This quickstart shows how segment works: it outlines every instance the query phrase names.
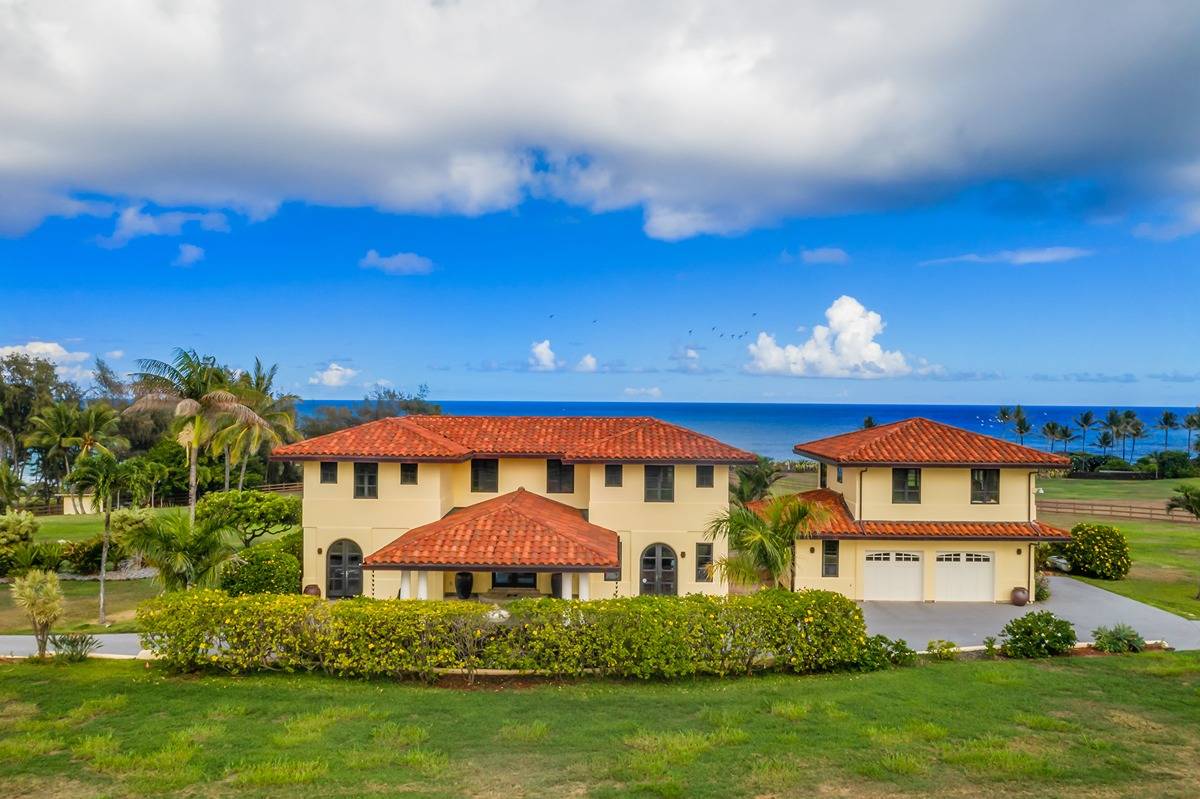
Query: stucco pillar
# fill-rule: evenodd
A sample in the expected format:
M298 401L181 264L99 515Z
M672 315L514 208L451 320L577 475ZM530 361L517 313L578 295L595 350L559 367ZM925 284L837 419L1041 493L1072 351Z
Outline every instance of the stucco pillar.
M568 572L561 575L561 592L560 597L563 599L572 599L573 595L573 574Z
M412 599L411 584L411 572L403 569L400 573L400 580L399 599Z
M417 598L421 600L428 600L428 572L424 571L418 571Z
M586 601L590 599L590 574L586 573L581 573L579 576L579 587L578 592L580 601Z

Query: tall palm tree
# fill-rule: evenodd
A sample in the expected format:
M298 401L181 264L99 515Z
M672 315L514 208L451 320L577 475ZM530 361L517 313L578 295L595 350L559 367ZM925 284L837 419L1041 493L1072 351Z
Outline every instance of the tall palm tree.
M1014 431L1018 437L1019 443L1023 444L1025 436L1033 431L1032 425L1026 417L1023 415L1014 419Z
M158 580L165 591L176 591L215 584L222 564L234 553L228 534L219 524L204 521L197 523L181 512L169 512L155 516L149 524L131 529L126 536L124 543L129 550L140 555L144 562L158 569Z
M998 410L996 418L1000 423L1005 424L1013 421L1013 412L1011 408L1007 406L1001 406Z
M1041 436L1048 441L1050 453L1054 451L1054 445L1055 441L1059 440L1059 426L1057 422L1049 421L1044 424L1041 429Z
M138 397L126 412L140 412L162 408L173 408L176 419L174 428L177 439L186 450L189 468L189 518L194 521L197 490L197 463L200 451L229 419L267 428L268 423L241 401L228 385L228 372L211 356L201 356L193 350L176 349L171 363L146 358L138 361L139 371L133 375Z
M710 522L705 536L713 540L722 538L727 541L729 554L714 563L712 568L728 580L745 584L755 584L767 578L773 586L794 588L794 562L796 541L811 534L811 529L828 515L826 509L793 494L753 503L748 506L736 504Z
M769 458L759 457L755 464L738 467L735 472L737 480L730 490L732 499L737 503L744 504L766 497L770 492L771 486L783 476L775 470L774 464Z
M243 490L249 456L257 454L265 445L268 457L272 449L282 443L294 441L298 438L295 420L295 404L300 398L292 394L276 394L273 386L279 365L272 365L268 370L256 356L253 372L242 374L235 389L245 405L253 410L267 423L266 427L235 420L217 436L232 455L234 463L241 462L237 490Z
M105 587L107 563L111 540L111 514L120 492L128 488L131 481L131 471L129 467L118 463L111 452L98 452L88 457L78 459L69 477L74 490L81 499L85 493L90 493L104 516L104 522L99 579L99 624L106 624Z
M1200 408L1198 410L1185 415L1182 425L1187 430L1187 443L1185 451L1189 453L1192 451L1192 436L1195 431L1200 430Z
M1131 440L1130 449L1130 455L1129 460L1132 462L1136 456L1136 450L1137 442L1149 436L1149 431L1144 423L1140 419L1134 418L1128 423L1126 435Z
M1179 419L1175 412L1168 410L1164 410L1154 427L1163 432L1163 448L1165 451L1168 447L1168 440L1169 432L1180 427Z
M1098 422L1093 411L1087 410L1078 415L1074 420L1075 425L1081 429L1081 449L1086 455L1087 449L1087 435L1090 429L1098 424Z
M1063 443L1063 452L1066 453L1070 442L1076 440L1077 436L1073 434L1069 425L1064 423L1059 425L1057 439Z
M1113 440L1113 446L1115 446L1116 442L1122 439L1122 432L1124 421L1120 411L1114 408L1109 410L1100 426L1104 430L1108 432ZM1122 446L1122 458L1124 454Z
M1108 450L1113 446L1114 442L1112 433L1107 430L1103 430L1097 438L1097 444L1101 449L1101 454L1107 455Z
M77 406L73 403L62 401L46 407L38 414L29 418L29 422L33 429L25 437L27 446L43 449L47 458L61 458L65 475L71 471L71 452L73 447L77 446L80 414Z

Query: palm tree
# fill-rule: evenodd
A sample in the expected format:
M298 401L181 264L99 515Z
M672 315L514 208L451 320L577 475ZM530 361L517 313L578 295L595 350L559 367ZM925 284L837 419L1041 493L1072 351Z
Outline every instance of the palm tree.
M1175 495L1168 499L1167 510L1181 510L1195 517L1200 519L1200 486L1185 484L1175 487ZM1200 600L1200 589L1195 597Z
M707 528L706 536L713 540L723 537L727 541L729 554L714 563L712 568L728 580L748 584L760 583L766 577L773 586L793 588L795 547L797 539L808 536L814 526L828 516L826 509L794 494L754 503L749 506L735 504L712 521Z
M111 540L111 515L120 492L128 487L131 481L131 471L129 467L118 463L111 452L104 451L78 460L69 476L77 496L81 499L85 493L90 492L104 516L104 522L99 579L99 624L106 624L105 588L107 563Z
M1135 418L1129 422L1126 435L1131 439L1130 450L1130 462L1136 457L1136 450L1137 442L1149 436L1149 431L1144 423L1139 419Z
M15 577L11 586L11 591L14 604L25 611L32 624L39 658L45 658L47 642L52 625L61 615L64 608L64 599L58 575L52 571L32 570L21 576Z
M1187 445L1185 451L1190 453L1192 449L1192 438L1193 432L1200 430L1200 408L1198 410L1185 415L1182 425L1187 430Z
M877 424L873 417L874 416L869 415L864 418L862 425L862 429L867 429L875 427Z
M1179 420L1177 414L1169 410L1164 410L1161 414L1158 422L1154 425L1155 429L1163 431L1163 448L1165 451L1168 447L1168 440L1169 432L1180 427Z
M1103 430L1097 438L1097 444L1101 449L1103 455L1107 455L1108 449L1112 447L1114 443L1113 434L1107 430Z
M79 410L75 404L63 401L46 407L39 414L28 418L33 430L25 436L25 445L43 450L45 459L62 458L63 478L62 490L67 493L66 475L71 471L71 453L79 434ZM82 510L77 498L71 498L77 514Z
M1013 420L1013 412L1011 408L1007 406L1000 406L996 416L997 421L1003 424L1007 424Z
M179 442L186 450L189 467L189 517L194 521L197 490L197 463L200 450L208 443L228 419L268 428L268 423L241 401L228 385L228 372L211 356L200 356L193 350L176 349L171 363L150 359L138 360L140 371L134 374L138 397L126 412L140 412L161 408L173 408L176 419L174 428Z
M1057 422L1049 421L1044 424L1041 429L1041 436L1046 439L1049 444L1050 453L1054 451L1054 442L1059 439L1059 426Z
M1025 435L1032 432L1032 425L1024 415L1014 419L1014 431L1017 435L1019 439L1019 443L1023 444Z
M1087 442L1086 438L1090 429L1098 424L1094 413L1090 409L1078 415L1073 421L1081 430L1081 449L1086 455L1087 447Z
M730 490L732 499L737 503L744 504L766 497L770 492L771 486L783 476L776 471L774 464L769 458L759 457L755 464L738 467L735 472L737 480Z
M1058 440L1063 442L1063 452L1067 453L1069 443L1078 437L1072 433L1069 424L1060 424L1058 427Z
M295 404L299 399L296 395L288 394L274 395L274 380L279 366L273 365L267 370L259 359L255 358L254 371L241 376L235 389L243 402L267 423L266 427L235 420L214 437L214 444L219 443L232 458L233 462L241 464L237 488L243 490L248 456L258 453L265 444L268 456L273 448L281 443L297 440L298 436L295 425Z
M130 551L141 556L146 563L158 569L158 580L165 591L178 591L198 587L214 585L218 579L220 567L234 552L227 533L216 524L204 521L196 523L184 513L173 511L156 516L149 524L131 529L126 536L124 544Z
M1120 411L1114 408L1109 410L1106 415L1104 421L1100 424L1101 428L1108 432L1113 440L1113 445L1122 438L1123 423L1123 418ZM1122 458L1124 454L1122 446Z

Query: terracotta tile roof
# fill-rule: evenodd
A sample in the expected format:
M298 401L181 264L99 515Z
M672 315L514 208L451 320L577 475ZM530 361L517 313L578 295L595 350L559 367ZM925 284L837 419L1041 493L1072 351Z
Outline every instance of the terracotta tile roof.
M827 510L829 516L812 532L815 538L882 538L1036 540L1044 541L1067 540L1071 537L1069 532L1041 522L881 521L876 520L854 521L841 494L830 489L816 489L795 494L799 498L819 504ZM766 504L763 499L748 505L751 509L758 510Z
M750 463L756 459L754 455L688 429L647 417L419 416L387 418L274 449L273 460L366 459L462 461L474 457L551 457L573 462L634 461L657 461L727 463Z
M464 508L452 511L439 520L413 529L364 559L364 568L410 567L469 568L575 569L588 568L595 570L619 567L618 538L615 532L587 522L579 510L522 489Z
M1071 461L1064 456L1049 453L923 418L918 417L794 445L793 452L820 460L851 465L927 464L932 465L975 465L1053 467L1067 466Z

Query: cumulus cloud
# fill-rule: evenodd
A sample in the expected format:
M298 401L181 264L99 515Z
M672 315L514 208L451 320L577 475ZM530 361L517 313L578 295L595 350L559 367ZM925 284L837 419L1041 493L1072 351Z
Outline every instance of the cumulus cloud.
M1016 265L1023 265L1064 262L1093 255L1093 250L1074 247L1056 246L1050 247L1007 250L986 254L971 253L922 261L921 266L959 263L1004 263Z
M350 12L336 3L178 4L138 0L126 3L0 4L0 197L0 226L13 233L48 215L81 212L73 197L140 197L160 205L263 213L286 200L333 206L369 206L393 212L479 214L513 207L533 195L600 211L640 207L647 233L664 239L740 231L790 216L865 211L929 201L1000 179L1054 189L1088 174L1109 202L1139 193L1200 196L1194 165L1200 157L1200 86L1179 76L1200 74L1200 6L1123 4L1092 15L1087 4L987 1L959 4L737 4L697 0L685 8L623 0L605 4L359 3Z
M58 342L35 341L23 344L0 346L0 357L17 354L48 361L55 364L57 374L64 379L79 381L89 380L93 372L82 364L90 359L90 353L81 351L71 351Z
M409 252L401 252L388 256L381 256L376 249L371 249L359 262L359 267L375 269L394 275L408 275L427 274L433 270L433 262L428 258Z
M559 367L560 363L552 349L550 339L531 343L530 354L528 361L529 367L532 371L554 371Z
M345 386L358 374L357 370L340 365L335 362L330 362L327 367L314 373L308 380L309 385L319 385L333 388Z
M176 258L172 261L172 265L182 267L192 265L202 260L205 256L205 250L198 246L184 243L180 245Z
M1200 231L1200 201L1186 206L1179 210L1175 216L1167 221L1159 223L1143 222L1134 227L1133 234L1139 237L1157 241L1170 241L1192 235Z
M830 264L844 264L850 262L850 256L844 249L836 247L820 247L811 249L801 249L796 256L785 250L781 255L781 260L785 262L791 262L798 259L805 264L815 265Z
M623 392L624 396L632 398L649 398L654 399L661 398L662 394L662 390L656 386L651 387L626 387Z
M746 347L752 360L744 367L747 372L761 374L776 374L809 377L876 378L904 376L913 373L934 375L942 368L933 364L921 363L916 371L901 351L886 351L875 339L883 332L885 325L880 313L866 309L856 298L844 295L833 302L825 312L828 325L815 325L808 340L799 345L792 344L780 345L773 334L759 332L757 340Z
M227 217L223 213L209 212L198 213L194 212L171 211L159 214L143 213L143 206L129 206L118 215L114 231L111 235L98 237L96 242L107 248L119 248L124 246L131 240L138 237L163 235L167 236L180 235L186 225L194 223L199 225L202 230L214 232L229 232Z
M111 350L104 353L104 357L113 360L118 360L122 359L125 355L124 351L120 349L114 349L116 350Z
M583 356L575 367L576 372L592 373L598 371L598 362L594 355L588 353Z
M693 374L699 374L707 371L701 362L701 355L700 348L695 346L690 345L682 348L677 352L671 355L670 359L675 362L674 371L678 371Z

